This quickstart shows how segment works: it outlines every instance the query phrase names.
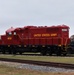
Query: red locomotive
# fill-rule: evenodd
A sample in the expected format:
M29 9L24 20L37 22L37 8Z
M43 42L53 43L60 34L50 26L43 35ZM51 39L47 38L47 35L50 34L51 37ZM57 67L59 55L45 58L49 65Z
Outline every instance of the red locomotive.
M65 55L67 54L67 50L66 48L68 45L70 41L69 36L69 27L65 25L61 25L57 26L49 26L51 27L43 26L45 27L41 26L36 27L38 26L26 26L22 28L15 28L11 27L11 28L7 30L5 35L1 35L0 38L0 52L5 53L11 53L15 54L18 53L22 54L24 52L39 52L43 55L49 54L50 55L54 54L61 55L61 54Z

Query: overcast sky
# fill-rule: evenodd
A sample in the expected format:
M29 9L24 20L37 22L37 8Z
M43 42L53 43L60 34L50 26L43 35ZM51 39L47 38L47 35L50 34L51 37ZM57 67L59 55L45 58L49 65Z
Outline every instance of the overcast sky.
M44 26L48 25L47 26L63 24L68 25L70 28L70 36L74 34L74 0L0 0L0 34L4 34L5 30L6 30L11 27L24 27L26 24L26 26L29 25L37 25L35 26L39 25Z

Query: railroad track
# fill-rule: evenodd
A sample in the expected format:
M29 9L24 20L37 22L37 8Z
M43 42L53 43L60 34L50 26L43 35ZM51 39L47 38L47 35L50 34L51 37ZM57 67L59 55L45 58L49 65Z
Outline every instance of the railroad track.
M74 69L74 64L70 64L62 63L50 62L39 61L27 60L15 59L4 58L0 58L0 61L13 62L20 63L29 64L42 66L46 66L50 67L48 66L52 67L63 68L70 69Z

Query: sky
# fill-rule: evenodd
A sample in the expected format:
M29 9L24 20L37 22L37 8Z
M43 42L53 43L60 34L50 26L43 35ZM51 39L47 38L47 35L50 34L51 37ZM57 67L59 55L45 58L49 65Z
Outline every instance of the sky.
M64 24L70 27L70 31L69 36L74 35L74 0L0 0L0 35L4 34L6 30L10 28L11 27L22 27L30 25L39 26L49 26L56 25L60 25Z

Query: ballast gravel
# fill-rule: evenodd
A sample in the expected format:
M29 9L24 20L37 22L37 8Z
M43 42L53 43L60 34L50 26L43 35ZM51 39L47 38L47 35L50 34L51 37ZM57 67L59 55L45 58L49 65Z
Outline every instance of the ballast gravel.
M26 64L16 63L12 62L8 62L0 61L0 65L5 65L9 67L13 67L21 69L27 69L39 71L48 72L74 72L74 69L70 69L58 68L53 67L41 66L34 65Z

